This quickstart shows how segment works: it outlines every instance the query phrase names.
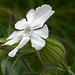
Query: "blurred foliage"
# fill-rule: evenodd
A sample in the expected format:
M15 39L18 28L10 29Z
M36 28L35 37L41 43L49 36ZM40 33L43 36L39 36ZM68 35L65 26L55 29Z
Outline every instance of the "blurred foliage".
M14 29L15 31L14 27L14 23L18 20L19 20L17 15L20 14L21 17L25 17L25 16L27 12L28 11L32 8L35 8L42 5L43 4L48 4L52 6L53 10L55 10L55 14L45 23L49 26L50 33L50 37L49 38L57 39L57 40L61 41L64 46L65 46L66 54L67 54L66 56L68 65L71 66L73 72L75 72L75 0L56 0L58 1L54 0L0 0L0 38L7 38L13 31ZM23 75L25 74L25 70L24 66L21 61L18 61L15 67L13 69L11 74L10 68L12 63L8 61L7 64L8 62L7 67L7 72L6 70L7 75ZM29 64L33 67L34 70L35 68L35 71L39 71L39 67L38 67L39 65L37 64L36 63L39 59L37 60L35 59L37 59L37 56L33 57L33 55L31 58L27 57L28 61L29 61L30 59L33 64ZM0 75L2 75L1 68L0 70ZM40 67L42 67L41 63L39 62L40 66L41 65ZM36 62L32 61L35 60L36 60L37 61ZM31 65L35 64L34 65L34 66ZM15 18L14 17L15 14ZM16 18L16 20L14 19ZM13 61L12 59L11 61ZM23 65L20 65L21 64Z

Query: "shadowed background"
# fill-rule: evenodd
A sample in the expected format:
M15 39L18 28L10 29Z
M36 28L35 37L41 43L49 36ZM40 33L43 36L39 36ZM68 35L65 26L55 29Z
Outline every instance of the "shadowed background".
M58 40L61 41L65 48L66 52L66 57L68 65L71 67L73 72L75 72L75 0L0 0L0 38L4 38L4 37L6 38L15 30L14 25L14 23L18 20L19 20L17 16L15 17L13 17L17 14L18 16L18 14L23 18L24 18L27 12L28 11L32 8L36 9L35 8L42 5L43 4L47 4L51 5L53 9L55 12L55 14L49 18L47 22L45 23L47 24L49 28L50 34L49 38L53 38ZM18 62L14 69L13 68L12 74L11 73L9 70L10 70L10 67L12 63L11 62L7 62L9 63L7 70L8 73L7 74L9 75L24 75L25 72L24 71L25 67L24 69L24 65L20 65L21 63L22 62ZM37 64L35 62L31 61L35 64L36 64L37 66L36 66L34 67L36 71L38 69ZM0 74L2 74L1 69L0 70ZM35 58L33 59L36 59L36 55ZM19 73L22 72L21 74Z

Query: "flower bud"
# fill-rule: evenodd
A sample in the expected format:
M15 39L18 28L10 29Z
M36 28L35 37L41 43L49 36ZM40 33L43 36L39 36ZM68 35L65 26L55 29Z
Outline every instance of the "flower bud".
M56 75L56 73L52 72L49 70L44 70L44 71L39 74L42 75Z
M44 63L55 66L59 65L64 59L66 51L65 53L65 51L62 45L58 42L54 40L50 39L46 39L46 45L43 49L39 51L39 54L41 58L44 62Z

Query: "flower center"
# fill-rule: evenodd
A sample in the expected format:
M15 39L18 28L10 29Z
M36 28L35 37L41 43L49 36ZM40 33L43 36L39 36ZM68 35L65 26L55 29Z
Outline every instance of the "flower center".
M28 35L29 36L31 32L31 27L29 26L25 28L24 31L25 35Z

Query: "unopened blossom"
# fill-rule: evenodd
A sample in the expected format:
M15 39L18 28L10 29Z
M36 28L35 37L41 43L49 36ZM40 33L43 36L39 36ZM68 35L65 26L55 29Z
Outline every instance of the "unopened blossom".
M48 37L49 33L48 28L46 24L44 24L47 20L54 12L52 9L52 7L48 5L45 4L40 7L38 7L34 10L35 9L32 9L28 12L26 16L27 20L24 18L16 22L18 23L15 24L15 28L19 31L15 31L6 39L8 40L10 41L8 41L3 45L12 45L20 41L19 45L14 49L10 52L9 53L8 55L11 57L14 57L19 49L23 47L30 39L31 43L31 46L35 48L37 50L41 50L45 45L45 40L43 39L46 39Z

